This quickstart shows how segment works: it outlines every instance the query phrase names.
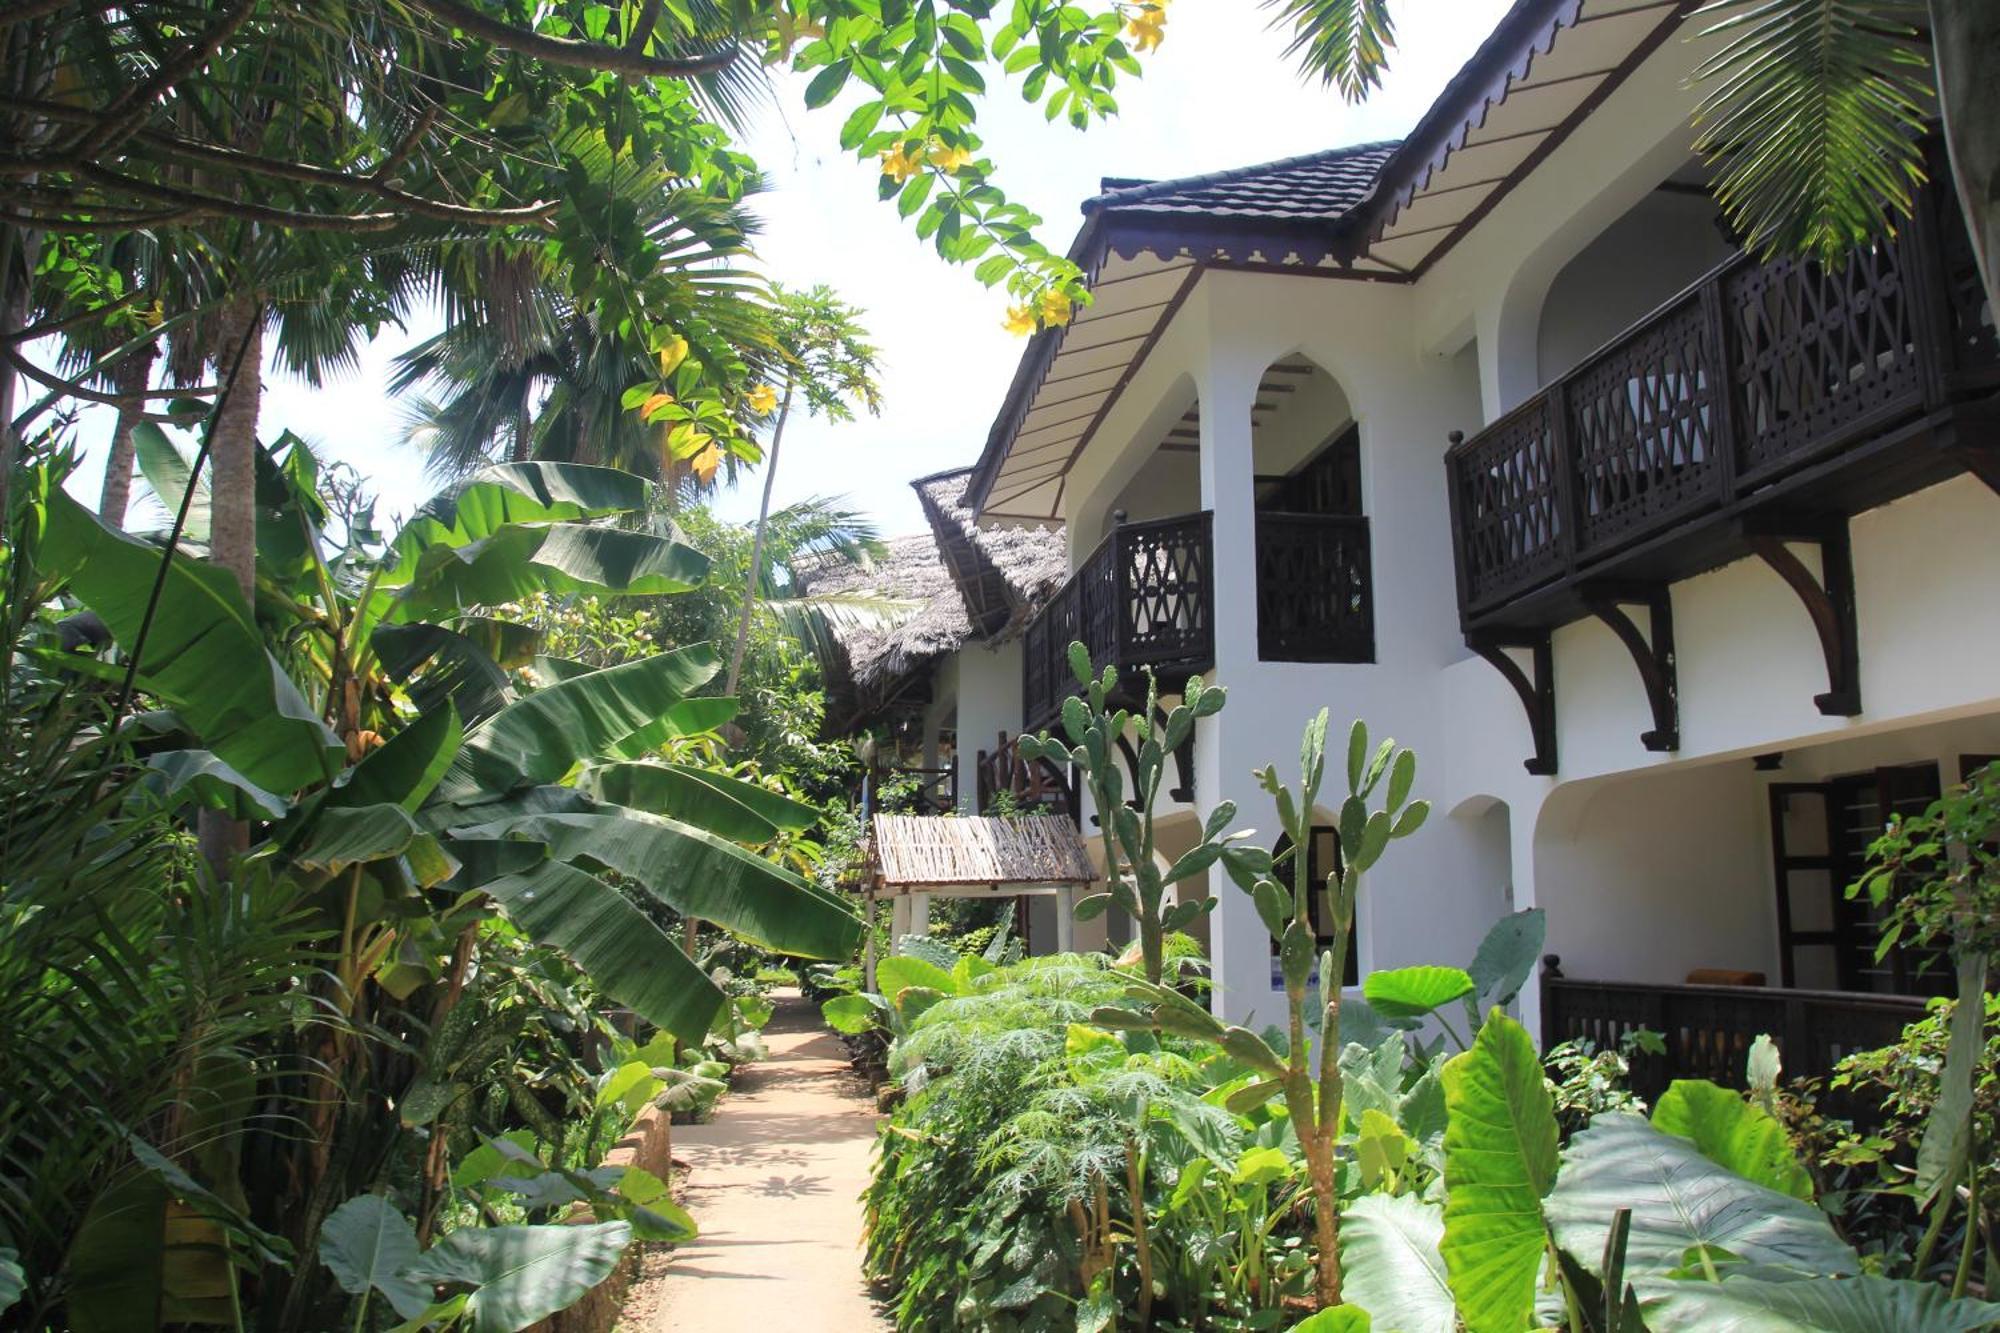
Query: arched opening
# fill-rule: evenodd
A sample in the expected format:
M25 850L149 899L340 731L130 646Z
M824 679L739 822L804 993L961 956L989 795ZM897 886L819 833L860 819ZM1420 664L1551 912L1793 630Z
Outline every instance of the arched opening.
M1148 433L1158 432L1152 447L1098 515L1096 529L1087 535L1093 544L1121 525L1192 515L1202 509L1200 474L1200 405L1190 383L1186 388L1177 412L1172 398L1150 419Z
M1361 430L1345 392L1332 375L1305 356L1290 355L1273 362L1262 375L1250 417L1256 500L1259 658L1268 661L1372 663L1375 655L1369 532L1365 501Z
M1308 880L1311 890L1308 896L1308 913L1318 955L1333 947L1333 924L1328 914L1326 887L1330 877L1339 875L1343 871L1338 830L1330 824L1316 824L1311 827L1306 850ZM1346 941L1341 984L1348 988L1360 982L1359 950L1360 907L1357 903L1356 914ZM1294 845L1289 834L1280 836L1272 850L1279 882L1289 887L1294 881ZM1284 985L1279 960L1279 942L1274 938L1271 943L1272 986L1280 988Z

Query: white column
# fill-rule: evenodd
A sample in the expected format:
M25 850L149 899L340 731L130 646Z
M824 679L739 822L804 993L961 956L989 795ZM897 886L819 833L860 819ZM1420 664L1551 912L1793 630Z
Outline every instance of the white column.
M863 990L872 993L876 991L876 953L875 930L877 919L877 902L875 893L872 888L866 893L864 915L864 954L863 958L864 976Z
M909 908L909 919L908 934L923 936L929 934L929 912L930 894L922 892L913 892L908 896Z
M1056 915L1056 952L1067 953L1074 951L1075 922L1074 917L1075 891L1073 886L1063 885L1057 890Z
M1200 470L1202 505L1213 514L1216 682L1240 690L1254 677L1257 653L1254 478L1250 418L1263 365L1253 363L1229 329L1211 326L1200 404ZM1270 939L1248 896L1217 874L1219 905L1209 919L1214 1011L1232 1022L1276 1020L1283 999L1270 988ZM1243 700L1196 724L1196 805L1204 814L1226 799L1238 804L1237 828L1258 828L1260 841L1269 843L1273 826L1271 798L1258 789L1251 770L1272 760L1268 738L1256 737L1250 716L1255 701Z
M891 934L891 952L899 951L902 938L910 933L910 926L912 911L912 900L910 894L898 892L892 899Z

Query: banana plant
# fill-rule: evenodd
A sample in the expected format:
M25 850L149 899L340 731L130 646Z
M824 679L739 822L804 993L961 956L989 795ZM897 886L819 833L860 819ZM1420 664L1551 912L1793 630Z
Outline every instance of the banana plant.
M1145 979L1158 984L1163 978L1166 935L1187 927L1216 908L1216 896L1165 906L1167 889L1205 872L1221 858L1233 839L1225 832L1236 816L1233 802L1221 802L1205 819L1200 840L1163 871L1157 863L1154 809L1168 758L1191 738L1196 720L1219 714L1226 701L1225 691L1190 678L1182 699L1161 721L1157 679L1149 673L1144 708L1138 712L1110 706L1120 678L1113 664L1096 671L1082 642L1071 642L1066 659L1081 691L1065 699L1061 717L1068 744L1047 735L1020 737L1022 759L1074 763L1088 781L1101 826L1107 891L1080 899L1074 909L1076 920L1092 920L1116 904L1138 924ZM1131 754L1132 796L1127 801L1119 758L1135 733L1139 744Z

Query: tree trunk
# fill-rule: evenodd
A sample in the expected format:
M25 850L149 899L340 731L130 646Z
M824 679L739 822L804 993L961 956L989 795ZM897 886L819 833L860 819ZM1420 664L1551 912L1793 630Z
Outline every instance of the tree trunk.
M256 431L261 395L263 310L252 298L234 298L223 307L212 356L226 396L212 426L209 466L211 495L210 561L231 572L248 603L255 604L255 467ZM215 811L202 811L197 827L202 853L218 877L226 875L230 859L248 848L248 826Z
M515 420L509 460L515 463L528 462L532 455L532 446L530 402L532 379L524 379L519 400L516 406Z
M134 433L145 413L146 401L140 397L150 386L152 369L158 354L156 345L148 345L129 354L116 368L115 385L118 394L127 395L119 406L102 486L99 517L108 526L123 530L128 509L135 462Z
M30 286L39 248L40 233L16 227L0 228L0 337L9 337L25 327L29 316ZM14 472L20 464L19 447L13 421L20 407L17 399L18 377L10 364L0 363L0 533L6 528Z
M724 694L732 697L737 692L759 585L770 509L782 438L793 394L793 385L788 378L785 394L774 430L766 466L766 473L741 611Z
M2000 319L2000 76L2000 5L1991 0L1929 0L1940 109L1957 195L1967 225L1991 312Z

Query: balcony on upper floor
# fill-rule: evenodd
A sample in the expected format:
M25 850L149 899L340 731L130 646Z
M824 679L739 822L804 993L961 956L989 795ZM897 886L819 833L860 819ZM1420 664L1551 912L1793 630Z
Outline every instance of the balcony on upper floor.
M1971 467L2000 485L1990 438L1990 398L2000 383L2000 351L1965 231L1950 195L1928 190L1897 239L1856 255L1840 270L1788 258L1760 264L1742 254L1726 262L1485 429L1452 445L1447 458L1461 622L1471 642L1517 644L1550 628L1745 555L1784 559L1769 543L1820 536L1845 518Z
M1076 683L1066 657L1070 642L1083 642L1097 667L1113 663L1123 678L1122 697L1128 704L1144 700L1146 669L1158 678L1162 694L1178 693L1188 679L1215 666L1212 516L1204 512L1117 525L1028 627L1024 642L1024 721L1031 731L1053 726ZM1374 657L1369 530L1366 516L1265 510L1256 514L1256 593L1259 660L1302 662L1368 662Z

